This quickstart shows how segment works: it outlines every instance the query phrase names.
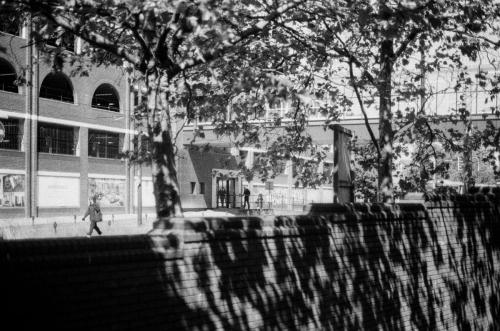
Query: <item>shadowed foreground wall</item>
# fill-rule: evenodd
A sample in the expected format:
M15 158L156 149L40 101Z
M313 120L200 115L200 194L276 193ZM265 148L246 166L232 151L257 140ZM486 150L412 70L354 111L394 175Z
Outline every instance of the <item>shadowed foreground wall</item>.
M500 330L500 286L499 197L478 195L473 200L458 197L454 202L437 200L423 205L403 205L390 208L378 205L336 205L328 209L330 214L268 218L236 218L174 219L157 222L155 231L143 236L0 241L1 297L7 308L2 310L2 330L9 321L19 330L28 328L104 330L211 330L215 329L238 330L260 329L271 330L370 330L418 329L423 330Z

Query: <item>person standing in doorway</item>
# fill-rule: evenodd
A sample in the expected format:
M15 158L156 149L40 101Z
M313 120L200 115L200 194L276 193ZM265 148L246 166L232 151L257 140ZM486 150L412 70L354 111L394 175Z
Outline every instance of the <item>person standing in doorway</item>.
M259 193L258 195L257 202L259 210L259 215L262 211L263 207L263 199L264 201L262 193Z
M97 202L97 197L98 196L94 195L91 200L91 202L85 214L82 219L83 222L87 216L90 216L90 226L88 234L87 232L87 236L89 239L91 235L94 229L95 229L98 234L101 235L102 233L98 226L97 227L97 223L102 221L102 213L99 205Z
M244 203L243 208L244 210L247 205L249 210L250 209L250 205L249 200L251 192L250 191L248 188L245 188L243 193L244 195Z
M221 203L221 207L223 207L224 209L225 205L224 204L226 196L226 192L223 185L222 187L221 185L219 192L220 199Z

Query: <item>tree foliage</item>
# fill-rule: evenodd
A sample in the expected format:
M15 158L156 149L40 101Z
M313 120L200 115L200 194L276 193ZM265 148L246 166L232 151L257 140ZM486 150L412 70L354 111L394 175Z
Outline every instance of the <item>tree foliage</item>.
M269 34L278 21L284 22L293 16L287 14L303 6L302 1L287 1L283 3L262 1L125 1L3 1L1 10L5 13L29 13L34 28L30 37L42 48L51 39L57 39L61 47L47 48L53 55L54 70L60 70L64 59L70 61L83 75L90 64L122 66L130 75L132 85L136 86L143 97L134 114L136 120L144 124L144 132L149 138L157 213L159 217L177 215L182 213L175 167L173 140L177 134L172 127L178 120L191 122L200 117L222 119L230 102L236 118L231 122L223 120L218 127L218 133L233 134L242 143L257 143L258 128L249 122L249 112L262 107L262 99L282 83L264 72L264 68L286 53ZM81 51L77 54L64 52L62 40L68 35L80 37L84 42ZM293 146L298 150L308 143L309 139L298 137ZM202 127L195 132L202 137ZM305 124L299 123L295 128L302 128ZM270 44L276 51L269 51Z
M495 1L472 1L462 2L442 0L400 1L312 1L309 10L292 24L280 24L289 39L296 40L306 51L308 62L323 70L316 70L323 80L323 86L330 85L338 87L331 89L339 94L328 101L346 108L344 88L350 86L356 97L357 105L363 114L379 161L378 173L379 191L383 200L390 200L392 193L392 163L396 152L394 143L411 143L414 135L425 136L428 146L437 141L456 144L464 138L464 134L453 130L441 130L439 123L445 121L469 121L471 109L466 106L464 100L445 118L433 116L427 112L425 105L430 96L438 92L422 84L423 78L446 68L456 73L453 86L459 93L473 83L467 65L489 54L494 56L498 48L499 4ZM498 73L480 72L476 77L493 95L497 92ZM369 128L367 111L370 107L378 109L379 127L378 134ZM402 103L402 109L394 109L397 103Z
M390 202L393 192L393 159L406 152L402 146L416 142L416 163L426 170L431 159L438 160L434 145L438 141L447 149L468 152L474 143L471 111L463 97L447 116L435 116L428 111L427 102L439 92L425 84L425 77L446 69L454 73L453 89L460 94L476 81L494 96L499 90L500 75L495 72L478 72L473 78L468 67L476 61L487 61L495 68L498 45L500 4L493 0L454 1L450 0L356 0L287 0L125 1L49 1L2 1L2 11L29 12L37 26L32 38L39 43L68 34L80 37L85 42L80 54L67 54L57 47L53 59L70 56L74 67L85 73L86 63L120 65L130 74L131 82L144 97L133 115L142 122L150 143L154 185L158 216L179 215L181 211L174 159L176 130L187 124L195 124L195 137L204 138L204 131L200 121L209 119L217 135L226 136L236 147L250 146L267 151L253 169L244 169L245 174L256 173L263 178L272 177L278 161L291 160L299 166L295 177L304 184L317 185L326 178L316 167L326 156L326 152L315 144L306 131L311 112L320 112L325 120L325 129L344 114L358 108L363 115L370 136L377 167L378 199ZM498 157L498 128L491 124L480 139L482 145L493 145L491 157ZM374 132L368 123L368 113L372 108L378 111L379 129ZM273 106L286 100L288 106L283 114L273 111ZM463 122L459 129L442 124Z

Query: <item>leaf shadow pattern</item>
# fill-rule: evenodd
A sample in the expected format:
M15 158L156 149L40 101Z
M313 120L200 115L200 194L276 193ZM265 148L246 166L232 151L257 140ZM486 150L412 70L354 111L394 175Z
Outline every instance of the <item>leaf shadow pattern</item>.
M491 230L482 225L499 219L491 201L473 201L464 206L467 216L462 215L459 207L454 202L437 200L424 206L408 204L394 207L379 205L350 205L348 212L311 216L279 217L261 222L262 226L250 231L246 230L243 221L239 232L229 231L220 226L213 232L208 226L205 231L211 234L199 243L204 249L197 252L220 281L210 286L199 286L198 291L214 298L207 307L215 320L224 319L225 329L350 330L356 329L373 330L416 329L421 330L498 329L498 317L492 313L498 311L498 271L493 267L499 260L498 251L492 245ZM473 306L464 307L463 298L472 298ZM237 307L222 312L219 306L230 306L237 303ZM228 219L219 224L235 221ZM243 289L234 286L238 283Z
M157 221L149 235L120 237L0 241L0 265L4 281L0 283L0 291L9 305L5 311L5 322L13 321L19 329L48 327L52 329L133 330L163 329L186 330L478 330L499 330L500 257L499 232L500 193L492 192L483 195L450 197L429 196L426 204L404 204L393 206L373 204L353 204L325 206L321 213L297 216L169 219ZM32 307L27 318L26 302Z

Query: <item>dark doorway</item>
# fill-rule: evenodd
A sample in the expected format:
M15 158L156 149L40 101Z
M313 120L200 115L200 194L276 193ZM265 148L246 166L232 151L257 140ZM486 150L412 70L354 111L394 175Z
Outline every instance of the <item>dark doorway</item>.
M226 179L217 178L217 200L216 204L217 208L236 208L236 178L232 178Z

